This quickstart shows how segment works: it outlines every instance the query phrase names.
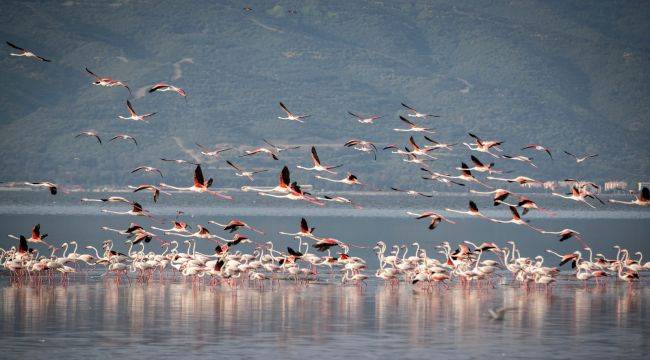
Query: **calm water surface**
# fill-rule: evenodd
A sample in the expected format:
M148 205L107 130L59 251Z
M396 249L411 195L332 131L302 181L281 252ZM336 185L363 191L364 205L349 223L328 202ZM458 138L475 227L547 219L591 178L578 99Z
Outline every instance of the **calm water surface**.
M501 283L496 289L466 290L453 287L447 291L420 292L405 284L395 291L371 281L365 290L328 283L314 284L306 288L285 284L273 290L193 287L178 280L118 286L105 282L95 274L86 279L80 275L66 287L60 285L40 288L10 286L7 276L0 276L0 358L160 358L199 357L304 359L309 358L518 358L617 358L650 353L650 323L648 319L650 288L647 278L633 290L614 282L603 288L585 290L573 281L562 280L553 291L526 291ZM559 243L554 236L537 234L525 228L456 217L457 225L442 224L436 231L428 231L425 223L405 217L404 209L466 208L467 197L459 196L430 200L393 197L366 200L374 205L361 212L333 206L323 210L303 206L275 207L278 203L252 198L246 200L254 206L242 207L196 203L192 197L174 198L188 214L184 219L193 225L238 217L266 231L266 236L250 235L257 241L274 241L276 248L295 247L298 241L274 235L279 231L295 231L302 214L317 228L316 234L370 247L380 239L391 245L418 242L434 255L433 246L446 240L456 244L463 240L492 241L504 246L508 240L516 240L524 256L546 255L545 249L553 248L561 252L574 251L579 245L571 241ZM125 209L115 205L81 205L76 201L41 197L42 193L30 193L27 197L5 192L0 200L0 233L27 233L37 221L55 246L74 239L82 246L99 244L108 237L116 241L116 250L125 251L124 239L99 230L102 225L123 229L133 220L150 227L148 219L100 215L99 208ZM614 257L613 243L650 255L650 217L648 209L617 207L588 211L543 198L544 205L560 211L557 217L530 217L533 225L550 230L577 229L596 251ZM486 316L489 307L515 307L503 321L492 321ZM169 221L176 209L160 204L154 206L142 200L157 215ZM370 249L353 249L351 254L367 258L370 270L377 266L376 258ZM209 253L215 244L199 240L197 251ZM507 209L489 209L491 217L508 218ZM157 241L149 244L147 250L160 251ZM13 240L5 239L0 248L15 245ZM547 257L546 264L555 265L557 260ZM489 198L478 205L488 209ZM217 228L208 226L213 232L222 235Z
M1 348L13 358L112 358L116 356L150 358L225 356L229 358L331 358L333 353L352 358L479 358L492 357L535 358L618 358L625 354L647 354L650 325L647 321L650 291L646 286L631 290L624 285L610 285L603 289L584 290L580 285L564 284L549 293L534 290L529 292L503 285L496 289L480 290L454 289L423 294L405 286L395 290L371 284L366 290L329 284L299 288L286 284L274 290L192 288L189 284L178 283L119 286L91 279L86 283L75 283L67 287L36 288L3 286L0 291ZM500 306L515 307L503 321L492 321L486 316L487 308Z

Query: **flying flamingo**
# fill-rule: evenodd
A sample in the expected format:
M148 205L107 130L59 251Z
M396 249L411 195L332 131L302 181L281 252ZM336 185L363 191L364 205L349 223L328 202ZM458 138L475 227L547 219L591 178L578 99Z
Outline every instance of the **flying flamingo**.
M225 195L219 192L208 189L212 186L213 180L212 178L205 180L202 171L201 166L197 165L194 172L193 185L188 187L177 187L162 183L160 185L161 188L166 188L174 190L186 192L207 193L214 196L229 200L233 200L231 196Z
M410 196L421 196L431 198L434 196L413 190L405 190L393 187L390 188L394 191L401 192L403 192Z
M51 62L51 60L42 57L37 55L32 51L19 47L8 41L6 41L6 44L12 48L16 50L20 51L20 53L10 53L10 56L21 57L33 58L39 61L44 62Z
M133 189L133 193L145 190L152 192L153 196L153 201L156 203L161 193L168 195L171 195L171 193L163 191L160 188L153 185L147 184L143 184L137 187L133 186L129 186L130 189Z
M373 124L375 120L382 118L382 116L378 116L376 115L368 117L364 117L360 115L348 111L348 115L349 114L357 119L358 122L364 124Z
M544 146L537 144L529 144L525 146L520 150L533 149L539 151L543 151L547 153L551 160L553 160L553 158L550 149Z
M406 214L413 216L417 219L423 219L427 218L431 221L428 227L430 230L434 230L439 224L439 223L443 221L451 224L455 224L455 222L447 218L442 215L435 212L431 212L415 213L408 211L407 210Z
M220 154L224 152L233 149L231 148L225 148L212 150L198 143L195 144L201 149L200 153L206 156L208 156L217 158L221 155Z
M469 215L475 217L481 217L490 220L492 220L481 213L474 202L470 200L469 202L468 209L467 211L456 210L447 208L445 208L445 210L450 212Z
M556 193L553 192L552 195L557 196L562 198L584 203L585 204L592 208L596 207L586 201L586 198L590 198L595 199L596 197L595 196L584 191L580 191L577 187L573 186L571 189L571 194L567 195Z
M121 140L131 140L137 147L138 145L137 141L134 137L127 134L117 134L117 135L110 139L109 142L120 139Z
M131 90L127 85L120 81L112 79L111 77L100 77L91 71L86 67L85 69L95 80L92 84L94 85L106 87L113 87L118 86L126 88L129 92L129 94L131 94Z
M147 118L152 116L156 114L156 112L143 114L144 115L138 115L133 108L132 103L128 100L127 99L126 104L126 105L130 115L129 117L125 117L120 115L118 116L120 119L138 121L143 121L147 123L148 123L148 120L144 120Z
M243 228L248 229L262 235L265 233L263 231L251 226L246 223L242 221L237 219L232 219L234 220L230 220L227 224L222 224L215 221L209 221L209 223L214 224L223 228L224 231L228 231L232 233L239 230L239 228Z
M347 198L340 196L335 196L323 195L322 197L318 197L315 199L327 202L332 202L350 205L356 208L356 209L360 209L364 208L360 205Z
M357 177L351 173L348 173L346 177L342 179L334 179L323 177L319 175L316 175L315 178L332 182L340 183L348 185L359 185L364 186L364 184L359 181Z
M475 163L473 167L467 169L467 170L471 170L483 173L483 172L487 172L489 174L500 174L504 172L498 170L494 170L494 163L491 163L488 165L483 164L478 158L473 155L472 154L470 158L473 163ZM463 168L455 168L458 170L463 170Z
M191 228L187 223L176 220L172 222L173 224L172 228L166 229L158 228L153 226L150 228L167 233L173 232L182 233L189 233L189 229L191 229Z
M432 134L436 134L434 130L430 128L426 128L418 125L399 115L399 119L409 125L410 127L406 129L397 128L393 129L394 131L401 132L424 132Z
M421 113L412 107L409 106L402 102L401 105L407 109L408 109L409 112L408 117L421 118L436 117L440 117L439 115L435 115L431 114Z
M500 181L504 181L510 183L517 183L521 185L529 183L540 183L540 181L524 176L518 176L514 178L504 178L492 177L488 176L487 179Z
M46 188L48 189L51 195L56 195L58 191L58 187L59 186L54 183L47 181L43 181L45 182L24 182L23 184L28 186Z
M136 202L132 202L132 207L130 210L121 212L122 211L115 211L106 209L102 209L101 212L106 213L120 215L143 216L150 217L148 218L154 219L153 217L148 211L144 210L140 204Z
M527 221L522 219L519 214L517 210L514 206L509 206L509 210L510 210L512 214L512 218L511 219L506 221L494 219L490 219L492 222L499 223L503 224L510 223L518 225L526 226L538 232L543 232L543 230L529 225Z
M268 193L273 193L286 194L290 192L290 188L289 187L291 182L290 177L290 172L287 166L284 166L279 175L279 181L277 186L273 187L258 187L242 186L241 190L245 192L250 191L255 191L259 193L265 192Z
M583 156L577 156L573 154L566 151L564 151L564 153L572 157L576 160L576 163L580 163L583 162L588 159L593 158L598 156L598 154L587 154Z
M185 91L181 88L162 82L154 84L151 88L150 88L148 92L151 93L158 91L162 92L171 91L176 93L181 96L187 100L187 95Z
M236 165L228 160L225 162L230 166L236 170L235 175L241 177L247 177L250 181L254 180L253 176L256 174L266 172L269 170L267 169L257 170L247 171L241 168L240 166Z
M285 194L278 195L268 192L259 192L260 195L278 198L283 198L291 200L301 200L306 201L312 204L322 206L325 204L318 201L314 198L308 193L304 192L299 185L295 181L289 185L289 192Z
M311 148L311 155L313 166L311 167L306 167L298 165L297 168L309 171L327 172L331 174L338 174L331 170L342 166L343 165L329 166L325 165L321 165L321 163L317 153L316 149L313 145Z
M432 171L430 169L424 168L420 168L420 170L427 172L429 175L429 177L422 177L423 179L428 180L434 180L443 183L447 185L454 184L460 186L465 186L465 184L452 180L453 177L450 175Z
M481 195L485 195L494 194L493 199L493 205L496 206L504 202L504 201L513 193L509 191L504 189L497 188L497 189L490 191L485 192L473 190L470 190L471 193L479 194Z
M180 165L187 164L195 166L199 164L187 160L181 159L171 159L161 158L160 160L167 162L173 162Z
M138 166L138 167L131 171L131 173L135 173L141 171L143 171L147 173L154 173L152 172L158 173L163 179L163 176L162 171L157 168L156 168L149 166Z
M95 131L85 131L76 135L75 138L78 138L82 136L95 137L99 144L102 144L101 138L99 137L97 132Z
M493 148L498 151L503 151L499 147L504 141L485 141L481 139L477 136L471 133L468 133L469 136L475 139L475 143L462 143L471 150L486 153L496 158L499 158L499 156L489 151Z
M612 199L609 200L609 202L614 203L633 205L646 206L650 205L650 191L647 187L643 187L639 194L634 194L634 192L629 192L636 198L631 201L623 201Z
M299 149L302 146L288 146L284 147L272 144L272 143L267 140L263 138L262 140L267 144L273 148L273 150L279 154L284 151L291 150Z
M537 168L537 164L536 166L532 161L533 159L522 155L514 156L506 155L504 155L500 157L514 161L518 161L526 163L535 168Z
M132 202L127 199L123 197L117 196L108 196L110 197L96 199L92 198L83 198L79 201L84 202L106 202L121 203L125 203L132 204Z
M51 246L42 239L44 239L49 235L47 234L41 234L40 229L40 224L36 224L32 229L31 233L31 237L26 239L26 242L37 243L41 243L46 245L47 246ZM18 240L22 240L23 236L22 235L19 237L15 235L11 234L7 236L9 237Z
M279 104L282 109L286 114L286 117L278 117L278 119L301 122L301 123L305 122L302 120L304 119L310 116L311 115L297 115L288 110L288 108L281 102L279 102Z
M371 152L373 155L375 161L377 158L377 153L376 155L377 149L376 147L372 142L368 141L361 140L355 139L351 139L344 144L345 147L351 147L356 150L363 152Z
M450 179L458 179L463 181L476 183L488 188L492 187L482 182L472 175L472 174L468 166L463 162L461 162L460 173L460 175L456 176L451 176L442 174L438 174L436 175L441 176ZM488 179L490 178L489 176Z
M434 150L437 149L445 149L451 151L453 150L453 146L457 145L459 143L442 143L432 139L426 135L424 135L424 138L428 141L432 143L434 145L427 145L427 148Z
M241 155L240 157L256 155L257 154L265 154L269 155L272 159L277 160L279 160L278 156L271 150L263 147L259 147L251 150L245 150L245 154Z
M309 227L306 219L305 218L301 218L300 225L300 231L295 233L279 232L279 234L289 236L295 236L311 238L316 240L316 237L312 234L315 229L314 227Z

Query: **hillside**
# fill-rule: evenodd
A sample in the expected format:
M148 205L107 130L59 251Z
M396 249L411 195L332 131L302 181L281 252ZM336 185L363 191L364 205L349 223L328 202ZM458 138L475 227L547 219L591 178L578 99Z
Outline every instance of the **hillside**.
M488 139L502 139L507 153L533 156L540 169L508 161L498 161L498 167L542 179L577 177L594 179L649 180L648 148L650 101L650 5L634 2L535 1L495 2L487 8L479 2L383 1L249 1L252 11L244 11L242 1L200 1L196 7L180 1L116 1L112 3L72 1L52 3L5 1L0 6L1 37L54 60L47 64L8 56L9 47L0 58L0 115L1 181L50 179L61 184L118 185L157 181L153 176L129 174L136 165L148 164L162 168L167 183L182 184L190 182L191 170L159 162L159 157L188 158L188 150L197 155L194 143L232 145L240 152L245 148L263 145L262 137L280 144L296 143L305 145L301 150L283 153L280 162L265 157L240 159L234 152L225 156L247 167L272 168L255 183L271 183L282 165L309 164L308 146L316 143L324 163L341 164L375 186L396 185L414 187L418 169L383 150L375 163L370 156L341 146L351 138L371 140L380 146L390 143L405 144L408 136L391 130L402 125L398 119L401 101L443 117L422 121L437 129L434 138L447 142L469 141L468 130ZM84 68L127 82L133 90L132 102L138 112L158 112L147 125L116 119L125 113L126 89L94 87ZM222 163L202 160L218 186L238 186L242 184ZM452 154L443 153L431 167L448 172L470 158L461 144ZM146 94L146 88L157 81L168 81L188 90L188 103L173 93ZM284 101L294 112L311 114L304 125L282 121L278 101ZM543 143L554 150L555 161L548 160L544 154L519 150L525 143ZM346 111L385 115L373 126L358 124ZM601 156L577 166L562 150L581 154L595 152ZM137 148L126 142L106 143L117 132L134 135L142 145ZM89 138L74 139L77 132L96 129L106 142L101 147ZM303 182L312 179L307 174L295 172Z

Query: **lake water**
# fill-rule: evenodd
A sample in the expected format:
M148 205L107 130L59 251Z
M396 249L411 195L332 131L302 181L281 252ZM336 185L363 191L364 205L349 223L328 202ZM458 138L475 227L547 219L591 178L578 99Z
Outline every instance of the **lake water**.
M613 281L603 288L585 288L571 280L568 273L550 293L499 284L495 289L469 290L452 286L451 290L423 293L403 283L398 289L387 288L371 279L365 291L323 281L305 288L285 283L272 290L195 287L180 280L116 286L101 279L98 274L72 279L69 286L19 287L10 285L7 276L0 277L0 346L6 358L91 358L126 357L155 358L202 357L249 358L269 357L290 359L319 358L475 358L498 357L521 358L640 357L649 350L650 323L648 319L650 287L646 278L632 289ZM200 197L175 196L174 203L187 213L184 219L192 224L207 224L208 220L226 221L234 216L266 231L264 236L249 234L257 241L273 241L276 248L296 247L298 241L277 235L278 231L296 232L300 217L305 215L319 236L328 236L369 248L380 239L391 245L418 242L434 255L433 246L447 240L454 245L464 240L497 242L501 246L514 239L525 256L546 255L545 248L568 252L580 248L573 240L559 243L553 235L541 235L520 226L494 224L484 220L455 217L456 225L444 224L434 231L426 230L426 223L407 218L403 211L450 208L465 209L467 196L444 196L431 200L395 196L358 199L365 205L363 212L339 205L320 209L288 202L271 201L248 194L237 194L247 200L231 203L208 201ZM98 230L102 225L122 229L134 220L149 227L148 219L100 215L99 208L127 210L120 205L82 205L65 197L49 198L41 192L3 192L0 204L0 233L26 233L38 222L52 244L75 240L83 245L97 245L109 237L115 240L117 250L127 250L122 238ZM594 211L542 197L542 205L559 210L556 217L532 216L531 224L549 230L576 229L595 250L613 259L615 244L650 255L650 216L645 209L612 206ZM143 198L143 205L161 218L171 219L176 209L163 199L155 207ZM517 308L507 313L503 321L491 321L486 314L489 308L506 306ZM478 204L491 216L508 219L507 209L493 209L488 198ZM350 254L367 258L370 270L378 265L371 249L352 249ZM197 251L210 253L214 243L198 239ZM76 200L82 196L100 197L106 194L74 194ZM0 247L15 246L15 241L7 238ZM148 250L161 251L157 242L149 243ZM547 257L546 264L555 266L557 259ZM208 226L215 233L222 235L215 226Z

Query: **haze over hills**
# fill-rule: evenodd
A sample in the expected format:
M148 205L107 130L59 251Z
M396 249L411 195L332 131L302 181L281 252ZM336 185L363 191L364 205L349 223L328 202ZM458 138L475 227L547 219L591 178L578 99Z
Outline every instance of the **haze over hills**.
M635 2L533 1L491 3L488 8L479 2L383 1L328 2L302 1L201 2L201 7L173 1L113 2L62 1L55 3L5 1L0 5L1 37L54 60L48 64L9 56L9 47L0 58L0 75L3 91L0 100L2 181L50 179L61 184L120 185L160 181L152 175L129 174L134 167L145 164L162 168L167 184L190 184L192 168L162 163L159 158L200 158L217 186L241 186L244 182L225 169L225 162L201 158L194 143L233 145L238 150L223 156L249 168L267 168L272 170L257 177L255 184L270 184L283 164L288 164L300 181L314 183L312 175L295 170L295 164L309 165L309 145L316 145L324 164L345 164L342 175L348 170L376 187L397 186L427 189L418 168L383 150L375 163L370 155L342 147L352 137L372 141L379 147L391 143L406 144L409 135L391 130L402 126L400 101L443 117L418 121L436 129L435 139L446 142L469 141L468 130L486 139L504 139L505 154L533 156L540 169L510 161L497 160L497 167L535 178L555 180L570 177L613 180L642 181L650 179L648 114L650 110L650 5ZM159 112L146 124L118 120L117 115L126 115L126 89L93 87L83 67L128 83L134 91L131 100L139 112ZM262 137L279 144L304 144L302 149L283 153L279 162L265 156L238 158L245 148L263 145ZM460 144L452 153L440 152L440 159L430 165L437 171L454 173L461 160L468 162L470 153ZM188 103L173 93L145 93L148 86L162 80L187 89ZM311 114L304 125L282 121L279 100L295 112ZM373 125L359 124L346 111L385 115ZM554 162L542 153L519 150L527 143L541 143L554 150ZM601 156L578 165L561 152L597 153ZM75 139L76 133L93 128L104 138L103 147L88 138ZM139 139L139 148L128 142L106 143L116 133L127 133ZM343 188L318 182L318 187Z

